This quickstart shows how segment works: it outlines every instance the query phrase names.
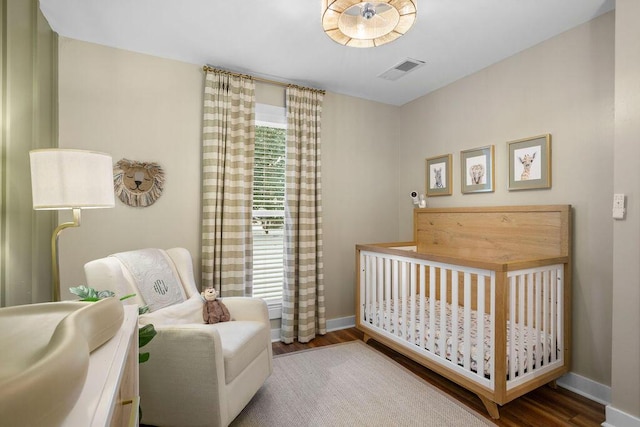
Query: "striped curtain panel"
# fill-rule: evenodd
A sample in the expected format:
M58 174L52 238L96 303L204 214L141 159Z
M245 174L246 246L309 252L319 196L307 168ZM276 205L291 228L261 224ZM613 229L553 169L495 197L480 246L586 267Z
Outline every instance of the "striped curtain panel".
M252 278L252 234L251 225L255 127L254 122L255 108L254 81L248 77L234 75L217 70L205 69L202 164L202 288L214 286L222 296L251 296Z
M291 343L296 339L302 343L310 341L317 334L326 334L326 326L323 275L322 219L321 188L321 120L323 93L317 90L295 87L288 87L286 92L287 110L285 213L285 276L283 292L281 339L284 343Z

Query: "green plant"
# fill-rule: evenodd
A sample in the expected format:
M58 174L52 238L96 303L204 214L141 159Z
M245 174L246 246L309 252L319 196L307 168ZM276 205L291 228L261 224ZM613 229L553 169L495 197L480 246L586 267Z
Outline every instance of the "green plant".
M106 298L115 297L115 293L109 290L98 291L92 288L81 285L77 287L70 287L68 291L80 297L80 301L85 301L94 302ZM153 324L149 324L139 328L139 348L141 348L149 343L157 334ZM139 353L139 363L143 363L149 360L150 355L148 351L143 353ZM149 311L148 306L143 306L138 308L138 314L140 315ZM130 294L119 298L121 301L135 296L137 294Z
M140 328L139 329L139 347L141 348L147 344L156 336L157 332L156 332L153 324L147 324ZM145 352L143 353L139 353L139 363L143 363L147 361L150 356L149 352Z
M98 291L92 288L81 285L77 287L70 287L69 290L72 293L80 297L80 301L87 301L94 302L104 298L110 297L114 297L115 293L109 290ZM119 298L121 301L132 297L137 294L130 294ZM144 309L145 308L149 309L145 305Z

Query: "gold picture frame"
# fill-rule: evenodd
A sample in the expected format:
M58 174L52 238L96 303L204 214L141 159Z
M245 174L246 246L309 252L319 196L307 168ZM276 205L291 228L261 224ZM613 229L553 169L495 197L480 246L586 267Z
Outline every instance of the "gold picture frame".
M536 189L546 189L551 188L551 134L544 134L536 136L508 142L509 179L508 186L508 191Z
M431 157L426 159L426 193L427 197L452 195L452 154L440 155L442 156Z
M495 187L495 177L494 164L495 152L494 145L461 151L461 161L460 165L461 175L461 191L463 194L487 192L493 192Z

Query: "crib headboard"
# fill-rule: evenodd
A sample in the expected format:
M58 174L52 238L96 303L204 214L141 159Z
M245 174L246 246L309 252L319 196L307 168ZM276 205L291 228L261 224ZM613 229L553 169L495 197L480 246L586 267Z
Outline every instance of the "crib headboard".
M493 262L500 262L524 260L532 258L570 256L571 240L571 205L536 205L528 206L476 207L441 208L414 209L414 238L418 253L423 253Z

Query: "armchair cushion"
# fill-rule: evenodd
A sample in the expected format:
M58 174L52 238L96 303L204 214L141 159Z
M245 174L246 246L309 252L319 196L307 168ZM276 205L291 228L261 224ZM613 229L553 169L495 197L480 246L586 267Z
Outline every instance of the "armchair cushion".
M269 330L264 327L264 321L252 320L233 320L229 322L215 324L222 345L225 370L225 383L228 384L236 378L265 348L264 343L270 340ZM202 306L203 302L200 295L195 295L183 303L163 308L151 313L144 314L139 317L139 325L153 324L157 326L196 324L203 324L202 313ZM242 307L243 303L238 305Z
M264 342L269 342L270 337L269 330L264 327L264 323L256 321L231 321L216 324L222 346L225 371L225 380L226 384L230 383L241 373L247 368L249 364L259 356L261 352L265 350Z

